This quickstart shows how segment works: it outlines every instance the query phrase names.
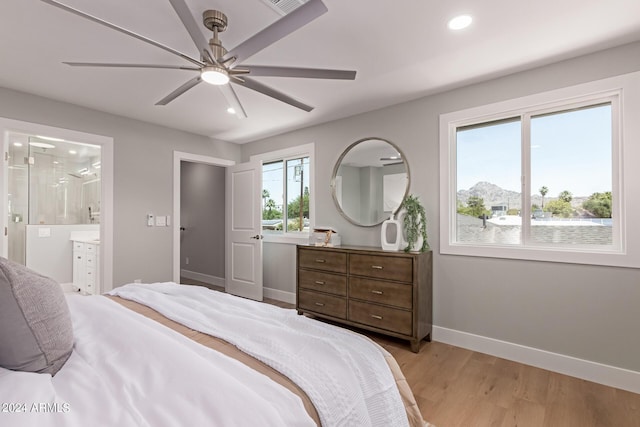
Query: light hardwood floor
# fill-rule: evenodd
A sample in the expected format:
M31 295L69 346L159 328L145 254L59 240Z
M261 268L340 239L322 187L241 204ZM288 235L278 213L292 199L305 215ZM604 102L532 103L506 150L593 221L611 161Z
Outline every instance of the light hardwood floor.
M438 427L516 427L640 427L640 395L567 376L438 342L422 342L420 353L411 353L408 343L379 335L364 332L394 355L402 369L413 391L424 418ZM287 308L294 308L291 304L266 299L265 302ZM203 284L186 279L183 283Z

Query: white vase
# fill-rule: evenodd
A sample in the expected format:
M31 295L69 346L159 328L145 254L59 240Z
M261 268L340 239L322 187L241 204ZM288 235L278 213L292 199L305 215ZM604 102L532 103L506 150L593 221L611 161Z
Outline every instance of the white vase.
M390 219L383 221L381 229L381 246L384 251L396 251L400 250L403 243L403 232L402 223L391 215Z

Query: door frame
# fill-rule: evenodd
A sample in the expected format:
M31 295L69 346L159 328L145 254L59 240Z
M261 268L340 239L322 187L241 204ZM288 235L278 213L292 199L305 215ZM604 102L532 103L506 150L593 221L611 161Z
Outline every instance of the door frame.
M181 207L181 162L185 161L224 167L236 165L235 161L197 154L178 151L174 151L173 154L173 244L173 282L180 283L180 223L181 217L180 213Z
M0 133L2 137L2 147L5 153L8 153L9 133L21 133L31 135L46 135L71 141L97 145L101 146L101 196L100 229L100 256L101 292L107 292L113 289L113 210L114 154L114 141L112 137L88 133L23 121L4 118L0 117ZM7 164L5 160L0 167L0 210L2 228L7 227L8 209L7 203L8 195L8 173ZM3 229L0 238L2 242L0 253L6 258L8 254L8 240Z

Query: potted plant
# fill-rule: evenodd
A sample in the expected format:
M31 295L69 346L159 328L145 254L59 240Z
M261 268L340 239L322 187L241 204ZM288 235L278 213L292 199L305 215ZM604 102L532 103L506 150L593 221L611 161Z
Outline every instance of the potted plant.
M404 249L405 252L417 251L422 252L427 251L429 247L427 240L426 222L427 223L425 210L417 196L413 195L408 195L402 204L402 208L404 212L402 221L405 234L405 238L407 245Z

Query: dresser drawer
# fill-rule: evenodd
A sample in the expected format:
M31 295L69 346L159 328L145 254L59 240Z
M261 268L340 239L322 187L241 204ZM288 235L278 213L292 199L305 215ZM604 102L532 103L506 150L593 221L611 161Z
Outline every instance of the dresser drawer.
M412 309L413 303L413 288L411 284L388 282L358 277L349 277L349 297L407 309Z
M383 279L387 279L411 283L413 279L413 262L411 258L388 256L365 255L359 254L352 254L350 258L349 269L349 274L353 275L364 276Z
M299 257L298 261L301 268L308 268L334 272L341 273L347 273L347 254L339 252L325 251L321 249L307 249L301 248L298 253Z
M347 296L347 281L346 276L336 274L300 269L298 273L299 287L343 296Z
M406 335L412 335L412 312L353 300L349 300L349 320L382 329Z
M329 315L337 318L346 319L346 315L347 307L345 298L338 297L311 291L307 291L299 289L298 292L298 308L312 312Z

